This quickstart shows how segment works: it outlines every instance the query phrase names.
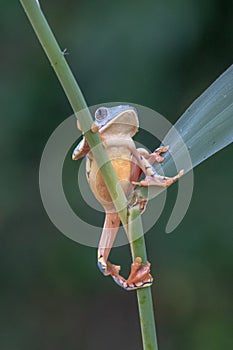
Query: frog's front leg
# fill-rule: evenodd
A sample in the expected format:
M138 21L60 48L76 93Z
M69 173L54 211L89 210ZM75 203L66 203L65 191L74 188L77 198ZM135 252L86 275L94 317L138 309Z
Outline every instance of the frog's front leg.
M152 185L164 187L168 187L183 175L184 171L182 170L176 175L173 177L168 177L159 175L155 170L152 165L155 152L150 155L146 150L142 151L140 149L136 150L135 150L133 154L136 159L137 162L142 170L146 176L144 180L137 182L139 181L132 181L133 186L134 185L145 186L152 186ZM163 147L159 149L163 149L163 153L167 151L168 149L168 145L167 147Z
M88 143L85 137L83 137L83 138L79 143L74 150L72 154L72 158L73 160L77 160L83 157L89 153L90 152L90 148Z
M166 147L160 147L156 149L153 153L149 153L146 149L142 148L138 148L136 149L132 147L131 148L132 153L131 166L131 175L130 177L132 184L138 184L138 180L142 173L142 171L146 172L146 168L151 167L155 162L162 163L164 159L165 158L160 155L167 152L169 148L169 146L164 146ZM149 163L146 163L146 159L147 161Z

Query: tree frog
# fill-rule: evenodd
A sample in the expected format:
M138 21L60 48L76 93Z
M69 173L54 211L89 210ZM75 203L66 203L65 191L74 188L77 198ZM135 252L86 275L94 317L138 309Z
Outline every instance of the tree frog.
M183 175L182 170L175 176L170 178L158 175L152 165L156 161L161 163L164 159L162 154L168 151L169 146L157 148L151 155L146 149L141 148L137 149L132 138L137 132L139 127L138 115L135 108L127 105L120 105L109 108L103 107L98 108L95 113L95 122L92 127L93 133L98 130L110 160L126 196L129 197L132 193L136 185L141 186L158 186L167 187ZM120 224L120 220L96 162L85 137L74 150L72 156L73 161L86 156L86 172L87 180L94 195L103 207L105 211L105 218L104 225L98 249L98 265L101 271L105 275L111 275L115 281L126 290L132 290L152 285L153 278L150 273L150 263L142 264L142 260L139 256L133 263L132 262L130 276L126 279L119 274L120 267L109 262L108 257L113 244ZM143 171L145 175L145 180L138 181Z

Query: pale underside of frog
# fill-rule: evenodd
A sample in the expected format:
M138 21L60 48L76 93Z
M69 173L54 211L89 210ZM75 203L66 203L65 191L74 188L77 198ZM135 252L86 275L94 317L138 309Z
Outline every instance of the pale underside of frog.
M168 187L183 175L183 170L173 177L167 177L159 175L155 170L152 165L155 161L160 163L165 159L160 155L168 151L169 146L157 148L151 155L146 149L140 148L136 149L135 143L132 138L138 130L139 124L137 112L135 108L127 105L121 105L112 108L101 107L95 111L95 122L92 129L94 131L98 130L109 158L115 171L122 188L127 198L132 194L136 185L143 186L157 186ZM106 215L103 229L98 249L98 265L101 271L105 275L111 275L115 281L122 287L127 290L133 290L139 288L151 286L153 279L150 273L150 263L142 264L142 260L139 256L133 263L132 262L130 276L126 279L120 275L120 267L109 262L108 257L120 225L120 219L96 162L85 137L78 145L73 152L72 158L75 160L86 156L86 172L87 180L92 191L96 198L104 208ZM143 172L146 178L140 182L139 179Z

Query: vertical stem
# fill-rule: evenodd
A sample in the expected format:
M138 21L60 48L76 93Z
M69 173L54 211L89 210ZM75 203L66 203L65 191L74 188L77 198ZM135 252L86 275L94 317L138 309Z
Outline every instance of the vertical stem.
M85 100L77 83L52 32L40 8L38 0L20 0L22 5L53 68L60 82L75 113L82 110L82 113L79 113L79 121L82 129L92 150L93 154L100 169L116 208L119 213L122 222L126 227L127 223L127 202L121 186L117 186L118 180L114 170L102 145L98 134L90 131L92 122L92 118L87 107ZM150 288L148 287L137 291L140 317L144 350L157 350L157 345L153 313L153 307ZM131 232L139 233L140 238L132 243L132 251L134 257L139 256L146 262L147 258L139 208L135 207L130 211L130 220L129 225Z
M78 117L81 128L84 132L93 154L105 181L107 187L123 224L127 225L127 201L121 186L119 186L117 177L100 139L98 133L91 132L91 126L93 121L82 93L70 69L51 29L39 5L39 2L35 0L20 0L21 3L44 50L62 86L75 114L79 111Z
M143 345L143 350L158 350L156 331L154 317L153 304L152 300L151 287L145 287L137 290L137 296L141 329ZM144 237L139 206L135 206L129 209L128 228L128 234L130 238L132 254L134 261L136 257L141 257L144 264L147 262L147 258L145 242Z

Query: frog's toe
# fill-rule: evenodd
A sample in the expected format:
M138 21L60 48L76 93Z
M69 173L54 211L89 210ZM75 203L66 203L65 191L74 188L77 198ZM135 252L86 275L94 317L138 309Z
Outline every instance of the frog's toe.
M136 185L145 187L149 186L153 186L168 187L176 181L181 177L183 176L184 172L184 170L181 170L176 176L172 177L168 177L157 175L158 174L147 175L144 180L138 182L132 181L132 184L136 186Z
M132 284L132 283L139 284L137 283L142 283L142 288L144 282L151 282L152 284L153 279L150 273L150 265L151 265L148 261L146 264L142 264L142 259L139 257L138 256L133 264L132 262L131 268L131 272L127 280L127 283Z
M99 131L99 127L97 123L95 122L93 122L91 126L91 129L92 133L95 133Z
M97 265L100 271L105 275L106 275L107 267L107 265L102 256L100 256L97 262Z
M161 163L164 161L164 157L160 155L164 153L165 153L169 150L169 146L164 146L157 148L150 156L149 162L150 161L152 163L156 162Z
M160 153L165 153L169 150L169 146L162 146L158 148L153 152L155 153L162 154Z
M142 260L140 257L136 257L135 261L131 266L131 272L127 280L120 276L113 276L114 281L120 286L126 290L128 291L131 290L137 290L135 289L151 286L153 282L153 278L150 273L150 264L148 261L146 264L142 264Z
M137 182L136 181L132 181L132 184L135 186L140 186L147 187L148 186L148 182L144 180Z
M146 280L145 278L145 280L133 283L129 283L128 281L123 278L119 278L113 277L113 279L115 282L117 284L125 290L128 291L136 290L140 288L149 287L152 285L153 281L152 275L151 277Z
M97 264L101 272L106 276L110 275L113 276L119 276L119 272L121 268L119 265L115 265L109 262L104 260L103 256L100 256L98 259Z

